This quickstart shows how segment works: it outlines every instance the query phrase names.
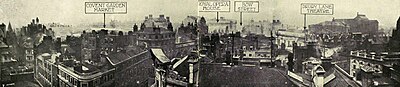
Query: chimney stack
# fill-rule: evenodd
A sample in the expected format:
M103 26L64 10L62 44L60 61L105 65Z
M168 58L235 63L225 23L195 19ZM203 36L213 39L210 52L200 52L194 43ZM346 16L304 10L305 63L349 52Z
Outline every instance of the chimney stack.
M325 69L331 69L333 65L332 62L332 58L323 58L321 59L322 63L322 67Z
M124 35L122 31L119 31L118 34L119 36L123 36Z
M128 31L128 35L133 35L133 32L132 31Z
M170 17L166 17L167 21L169 22L170 21Z
M164 17L164 15L159 15L159 18L163 19Z
M316 66L313 70L315 73L312 74L314 75L313 78L314 86L317 87L323 87L324 85L324 76L325 72L324 68L320 66Z
M138 30L138 25L137 27L136 22L133 27L133 32L137 32Z

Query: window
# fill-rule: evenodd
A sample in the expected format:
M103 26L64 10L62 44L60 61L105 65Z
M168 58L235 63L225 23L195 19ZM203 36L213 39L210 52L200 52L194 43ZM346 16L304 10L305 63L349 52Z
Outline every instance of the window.
M27 56L27 60L33 60L33 57L31 56Z
M89 87L87 83L82 83L82 87Z
M253 54L249 54L250 58L252 55Z
M113 76L111 73L109 76L109 80L110 80L114 77Z
M60 87L65 87L65 86L64 82L61 82L60 85Z

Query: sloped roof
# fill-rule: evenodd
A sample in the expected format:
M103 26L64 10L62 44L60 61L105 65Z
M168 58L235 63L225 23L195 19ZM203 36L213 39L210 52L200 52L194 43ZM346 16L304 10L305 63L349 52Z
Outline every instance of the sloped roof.
M0 41L0 47L9 47L2 41Z
M172 70L173 68L173 70L184 62L188 59L188 56L186 56L184 57L178 61L174 64L173 65Z
M331 87L360 87L356 82L346 76L341 72L335 68L333 69L336 70L335 75L336 77L332 80L329 82L325 84L324 85L324 86Z
M75 53L76 51L70 47L71 46L65 45L63 44L61 47L61 52L64 53L68 52L69 53Z
M162 50L163 49L155 48L150 50L152 56L156 58L156 59L162 63L166 63L170 62L170 59L166 56Z
M125 52L121 52L115 53L108 55L108 57L107 58L112 65L116 65L128 60L133 59L131 58L136 58L136 56L141 55L145 53L147 53L147 51L143 50L132 50ZM138 62L141 59L137 59Z
M120 63L121 62L125 59L129 58L130 56L125 53L119 52L120 53L115 53L108 56L108 57L113 65L116 64Z

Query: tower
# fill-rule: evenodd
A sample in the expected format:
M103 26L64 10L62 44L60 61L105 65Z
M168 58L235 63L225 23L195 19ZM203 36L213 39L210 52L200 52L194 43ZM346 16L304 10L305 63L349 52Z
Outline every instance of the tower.
M400 51L400 46L397 45L400 44L400 16L399 19L397 21L396 29L392 31L392 35L389 41L388 46L389 51L393 52Z
M146 26L144 23L142 23L140 29L143 30Z
M7 25L8 28L6 32L6 37L5 35L6 39L6 44L9 45L13 45L11 44L15 43L16 37L16 35L11 26L11 25L10 21L8 27Z
M9 31L13 31L12 28L11 23L9 21L8 30Z
M205 34L208 33L208 27L206 23L206 21L204 17L201 17L198 23L197 24L197 20L196 22L195 20L197 28L199 28L201 32L201 34Z
M136 32L138 31L138 25L137 27L136 22L133 27L133 31Z
M173 28L172 23L168 23L167 29L170 31L173 31Z

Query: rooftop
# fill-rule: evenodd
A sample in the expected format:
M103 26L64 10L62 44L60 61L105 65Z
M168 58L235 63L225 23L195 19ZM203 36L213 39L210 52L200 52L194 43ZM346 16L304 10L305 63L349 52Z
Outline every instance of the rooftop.
M129 51L123 51L115 53L108 55L107 60L113 65L115 65L123 62L128 60L132 58L134 58L147 52L146 50L136 47L131 50Z
M170 60L164 53L162 49L152 49L150 50L153 57L154 56L156 59L157 60L161 62L162 64L167 63L171 62L170 61Z
M389 52L391 53L387 52L367 52L363 50L355 50L357 51L352 51L350 52L350 56L352 56L356 58L360 58L368 60L378 61L393 60L400 60L400 52Z
M268 86L272 87L285 86L291 86L291 83L286 75L286 73L284 70L280 70L275 68L257 67L247 66L230 66L223 64L202 64L200 67L200 75L199 80L200 78L199 85L202 86L208 87L223 86L239 86L237 87L244 86Z
M138 33L157 33L155 32L160 33L172 33L174 32L166 29L167 28L162 27L158 26L160 27L147 27L143 29L140 29Z

